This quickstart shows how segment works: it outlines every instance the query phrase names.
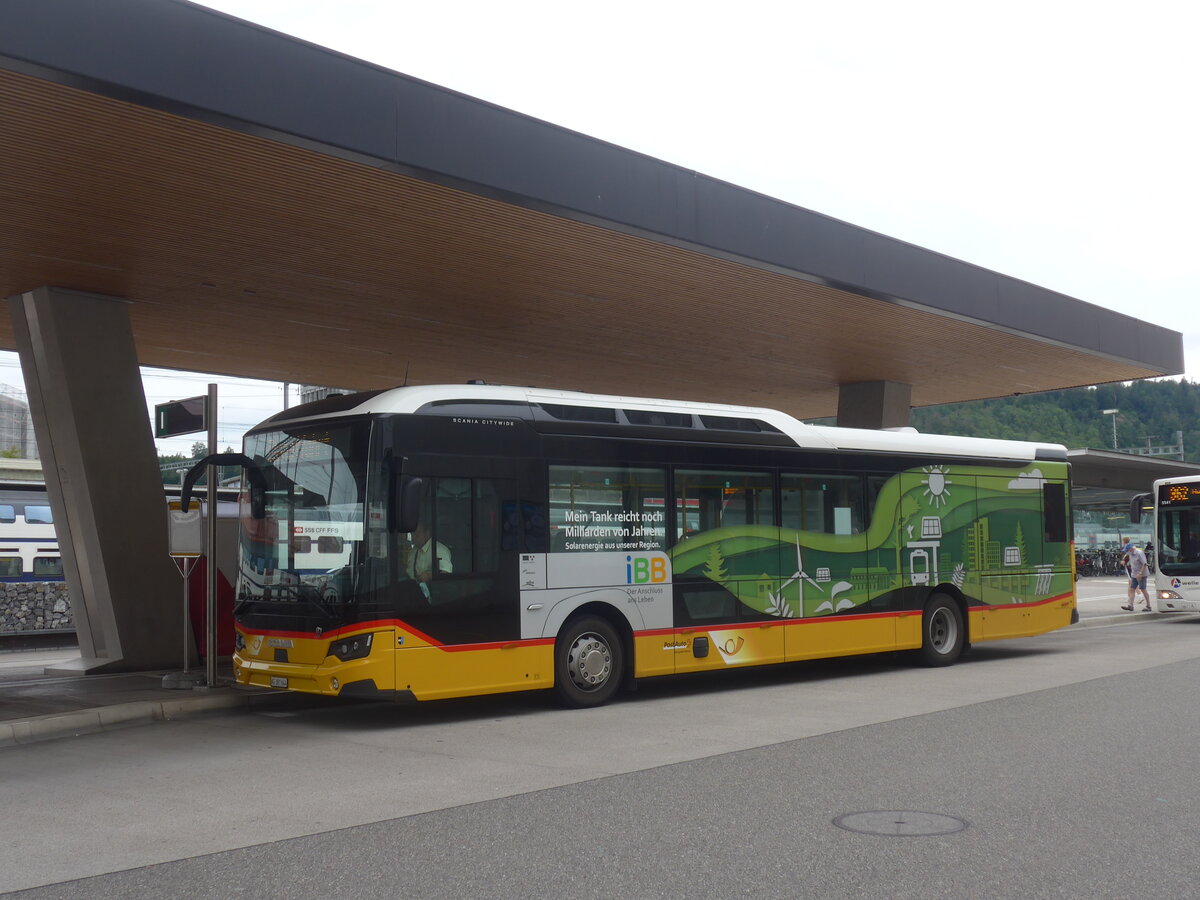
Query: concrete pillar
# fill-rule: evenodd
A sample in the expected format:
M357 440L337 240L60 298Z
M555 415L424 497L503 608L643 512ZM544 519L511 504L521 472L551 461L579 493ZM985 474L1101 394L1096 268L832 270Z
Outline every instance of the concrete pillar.
M125 300L43 286L8 300L80 644L81 659L55 668L79 673L180 667L184 623L181 579L168 555L164 494Z
M893 381L876 381L840 385L837 419L837 426L844 427L877 429L908 426L910 418L912 385Z

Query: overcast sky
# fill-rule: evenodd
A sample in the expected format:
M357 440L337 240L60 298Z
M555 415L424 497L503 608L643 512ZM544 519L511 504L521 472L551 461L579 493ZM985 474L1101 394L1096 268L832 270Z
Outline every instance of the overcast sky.
M327 47L981 266L1182 332L1189 379L1200 378L1200 197L1198 105L1200 4L1185 1L1137 3L1009 0L1005 2L753 2L729 3L608 0L604 3L467 0L203 0L202 4ZM248 423L278 408L277 404L237 414ZM259 382L252 393L280 398L281 388Z

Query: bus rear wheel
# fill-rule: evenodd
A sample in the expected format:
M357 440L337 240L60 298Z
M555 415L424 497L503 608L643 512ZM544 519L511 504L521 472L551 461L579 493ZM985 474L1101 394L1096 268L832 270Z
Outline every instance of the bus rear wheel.
M922 620L922 646L920 652L922 662L928 666L945 666L956 662L962 654L965 642L965 626L960 608L952 599L943 594L936 594L930 599L925 608Z
M578 708L598 706L608 702L619 688L624 668L624 650L619 636L611 624L599 616L583 616L567 622L555 643L555 690L560 700L566 705Z

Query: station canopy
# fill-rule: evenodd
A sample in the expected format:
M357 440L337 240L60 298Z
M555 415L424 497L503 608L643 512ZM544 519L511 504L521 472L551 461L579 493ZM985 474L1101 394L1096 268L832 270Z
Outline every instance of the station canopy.
M7 298L46 284L126 299L141 365L361 389L466 380L778 407L801 417L833 416L842 384L888 381L912 384L912 405L921 406L1179 373L1184 369L1180 334L1097 307L178 0L58 0L0 6L0 194L0 289ZM0 347L14 347L12 326L1 317Z

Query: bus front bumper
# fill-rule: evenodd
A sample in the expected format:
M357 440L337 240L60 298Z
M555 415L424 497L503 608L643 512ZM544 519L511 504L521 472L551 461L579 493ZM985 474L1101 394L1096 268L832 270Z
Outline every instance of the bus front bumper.
M380 662L371 658L342 663L329 667L250 659L235 653L232 660L235 682L240 685L296 691L327 696L351 696L393 694L394 680L390 667L381 667Z
M1173 590L1162 589L1157 592L1156 607L1159 612L1200 612L1200 598L1185 598Z

